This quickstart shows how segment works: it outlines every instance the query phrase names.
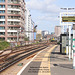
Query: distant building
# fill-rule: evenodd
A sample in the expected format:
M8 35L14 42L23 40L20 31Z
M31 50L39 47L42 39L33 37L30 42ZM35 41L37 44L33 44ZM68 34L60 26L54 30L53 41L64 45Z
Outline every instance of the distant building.
M41 30L37 30L37 34L42 34L42 31Z
M51 32L51 34L56 34L53 32Z
M61 32L61 26L55 26L55 34L58 38L60 36Z
M51 35L49 34L45 35L44 38L45 40L49 40L51 37Z
M34 33L34 30L35 24L33 20L31 20L31 32L32 30L31 36L31 40L34 40L36 37L35 38L36 34L36 30Z
M32 40L33 31L32 28L32 23L33 25L30 12L26 7L25 16L25 33L27 38L29 38L29 40Z
M37 30L36 36L36 40L38 40L42 39L42 31L41 30Z
M49 34L49 31L45 30L47 31L42 31L42 36L44 39L45 35Z

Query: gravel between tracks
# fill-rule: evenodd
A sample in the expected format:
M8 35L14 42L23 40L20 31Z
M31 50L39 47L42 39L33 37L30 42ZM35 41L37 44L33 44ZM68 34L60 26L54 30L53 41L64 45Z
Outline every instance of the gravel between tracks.
M31 60L31 58L29 59L24 59L19 62L8 68L2 72L1 71L0 75L17 75L17 74L22 68L22 67ZM17 66L19 63L23 63L23 66Z

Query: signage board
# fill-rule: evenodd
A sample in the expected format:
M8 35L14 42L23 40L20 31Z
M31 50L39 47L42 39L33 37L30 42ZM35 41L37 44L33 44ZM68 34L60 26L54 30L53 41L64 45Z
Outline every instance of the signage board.
M62 16L62 22L75 22L75 16Z

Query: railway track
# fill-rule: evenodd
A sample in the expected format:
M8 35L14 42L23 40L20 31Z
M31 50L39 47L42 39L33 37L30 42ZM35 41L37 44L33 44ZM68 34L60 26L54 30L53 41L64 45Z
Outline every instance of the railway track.
M20 47L21 49L24 48L34 46L39 44L28 44L30 45L26 45L17 47L12 47L8 49L4 50L1 52L0 51L0 55L7 51L19 50ZM42 44L41 42L40 44Z
M30 46L17 48L16 50L12 50L10 53L2 55L0 55L0 72L4 71L6 69L19 61L25 58L26 58L31 55L49 46L51 44L47 43L42 44L44 43L36 45L31 46L33 45Z

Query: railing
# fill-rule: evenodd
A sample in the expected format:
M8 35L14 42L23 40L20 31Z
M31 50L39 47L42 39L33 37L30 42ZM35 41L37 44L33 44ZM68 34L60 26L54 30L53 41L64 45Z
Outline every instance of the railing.
M8 36L17 36L17 34L8 34Z
M1 23L0 25L6 25L2 23Z
M20 20L20 18L7 18L10 19Z
M20 13L13 13L15 12L11 13L13 12L7 14L15 14L20 15Z
M7 8L16 9L20 9L20 7L9 7Z
M21 25L18 23L14 24L16 23L8 23L8 25Z
M20 2L14 1L9 1L8 3L20 4Z

